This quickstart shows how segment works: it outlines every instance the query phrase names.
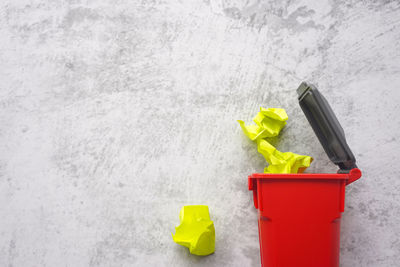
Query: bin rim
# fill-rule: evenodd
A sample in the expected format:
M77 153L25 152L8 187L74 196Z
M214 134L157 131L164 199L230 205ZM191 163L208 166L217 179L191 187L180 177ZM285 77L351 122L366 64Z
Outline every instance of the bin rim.
M258 198L258 188L261 183L270 182L283 182L281 181L290 182L294 181L296 182L301 181L306 182L304 181L317 182L330 182L334 181L341 184L341 189L344 195L345 186L359 179L362 175L361 171L357 168L353 168L347 173L301 173L297 174L267 173L255 173L249 176L248 177L248 190L253 191L253 199L255 208L259 209ZM344 201L340 205L342 211L344 211Z
M362 175L361 170L357 168L353 168L347 173L300 173L296 174L278 173L254 173L248 176L249 180L249 190L252 190L252 180L255 179L289 179L287 180L293 179L300 180L298 179L330 180L347 180L345 184L349 184L359 179Z

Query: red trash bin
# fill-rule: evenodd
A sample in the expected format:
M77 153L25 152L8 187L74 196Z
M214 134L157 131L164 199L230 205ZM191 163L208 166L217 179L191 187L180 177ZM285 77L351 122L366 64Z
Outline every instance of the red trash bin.
M309 173L293 174L267 174L263 173L250 175L248 179L249 190L253 191L254 204L258 211L259 240L262 267L339 267L340 238L340 224L341 214L344 210L345 192L345 186L353 182L361 177L361 172L357 167L355 157L347 144L343 130L326 100L314 86L303 82L297 90L299 97L299 103L320 142L331 161L338 165L340 169L336 174Z
M254 204L258 211L259 236L261 260L262 266L297 267L318 267L339 266L340 230L340 224L341 214L344 210L345 192L345 186L361 177L361 171L356 168L345 174L254 174L248 177L249 189L253 191Z

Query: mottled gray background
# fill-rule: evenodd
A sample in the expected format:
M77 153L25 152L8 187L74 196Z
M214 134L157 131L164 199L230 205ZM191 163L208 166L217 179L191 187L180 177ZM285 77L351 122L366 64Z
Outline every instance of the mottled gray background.
M347 188L346 206L342 221L341 266L396 266L400 261L400 173L399 169L400 83L400 1L256 1L252 0L166 1L46 1L23 1L7 0L1 3L0 32L0 266L260 266L256 210L253 206L251 192L247 191L247 174L262 171L265 164L255 147L241 132L236 119L250 121L260 106L286 108L290 118L278 146L280 150L307 154L316 158L308 172L335 172L336 168L328 159L298 106L295 91L301 80L308 80L316 84L329 100L344 128L350 145L364 174L363 178ZM190 204L208 204L216 229L216 253L204 258L190 255L186 249L172 242L171 233L179 222L178 214L181 207Z

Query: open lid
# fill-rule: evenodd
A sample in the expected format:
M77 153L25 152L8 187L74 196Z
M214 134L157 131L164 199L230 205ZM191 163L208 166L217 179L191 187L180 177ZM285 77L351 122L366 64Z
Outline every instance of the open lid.
M319 91L313 85L302 82L297 91L300 106L312 127L325 151L332 162L339 166L340 171L338 172L347 173L352 169L357 167L355 158L346 141L344 132L340 124L327 101Z

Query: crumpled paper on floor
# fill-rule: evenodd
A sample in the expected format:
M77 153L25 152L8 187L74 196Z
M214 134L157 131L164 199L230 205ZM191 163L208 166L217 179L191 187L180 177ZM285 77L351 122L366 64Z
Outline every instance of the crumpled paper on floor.
M176 229L176 233L172 235L174 242L183 246L188 247L191 254L203 256L208 255L214 253L215 249L215 230L213 222L210 218L208 206L202 205L192 205L190 206L185 206L181 209L179 217L181 223Z
M265 139L265 138L277 136L285 125L288 118L285 110L280 108L270 108L266 109L261 107L259 112L253 120L257 125L245 125L244 121L238 120L238 121L245 135L253 141L257 141L258 152L261 153L269 164L264 170L264 173L301 173L308 167L309 167L313 159L312 157L289 152L280 152Z

